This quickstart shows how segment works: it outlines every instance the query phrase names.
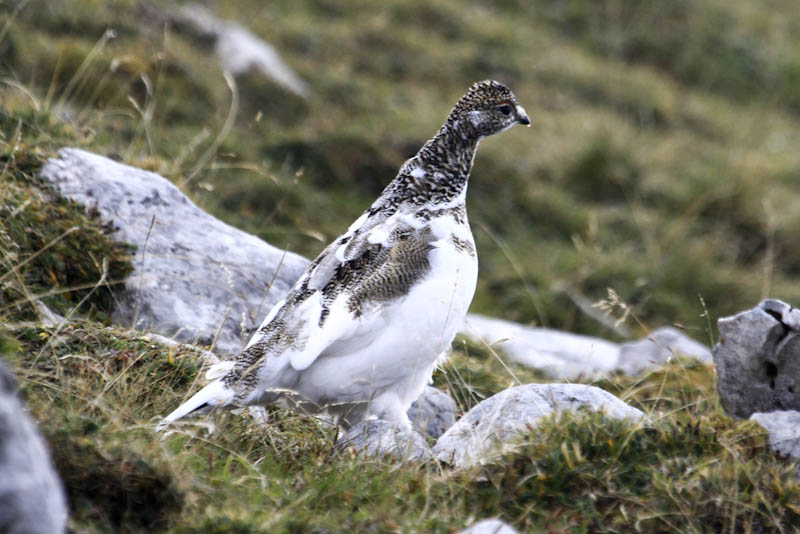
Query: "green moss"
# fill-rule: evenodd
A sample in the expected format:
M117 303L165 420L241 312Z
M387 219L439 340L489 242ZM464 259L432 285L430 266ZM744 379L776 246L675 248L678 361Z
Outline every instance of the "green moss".
M489 466L460 471L442 471L436 466L403 465L333 454L336 431L310 418L275 408L268 410L269 425L229 413L205 418L217 426L210 435L190 423L169 436L155 436L152 424L198 387L193 383L200 372L199 356L187 347L166 348L129 332L87 324L56 329L32 327L10 331L17 341L12 358L33 416L39 420L71 498L73 527L96 533L118 528L131 533L167 529L178 532L391 532L396 530L442 532L464 527L469 518L499 515L522 531L549 528L561 531L631 530L638 524L651 531L692 531L714 526L743 529L751 524L774 530L787 529L798 520L796 464L780 459L769 450L764 432L755 424L725 418L714 396L714 372L710 366L680 359L641 378L615 377L595 383L645 411L652 420L645 427L609 419L600 414L566 414L544 422L513 452ZM536 380L535 374L510 365L507 370L487 348L466 344L435 379L468 407L480 397L507 387L512 372L522 381Z
M160 456L153 454L151 436L133 424L143 414L165 406L154 400L154 391L185 392L201 368L195 354L187 348L167 349L119 330L103 328L89 324L82 326L71 324L58 328L29 327L13 331L19 345L8 355L21 380L22 392L50 447L56 468L67 491L72 525L90 532L160 532L168 530L183 507L184 497L171 469Z
M794 473L795 466L772 457L757 426L752 423L737 423L725 418L705 418L694 425L666 420L644 428L607 418L602 413L553 417L524 440L525 444L520 450L481 471L485 481L474 484L470 490L472 503L484 513L501 508L503 517L524 528L599 530L691 531L696 530L745 531L749 529L786 530L800 521L800 510L793 505L800 496L800 486ZM742 440L741 435L753 436Z
M776 58L759 38L759 29L740 19L724 8L711 3L678 1L667 4L655 4L645 1L630 1L616 8L612 3L577 0L568 2L537 2L530 7L565 34L577 37L599 54L617 57L627 62L651 64L665 70L685 83L743 98L765 86L775 87L791 107L797 109L797 94L790 86L798 66L796 62L780 55ZM715 54L708 54L707 50L714 50Z
M267 531L259 529L246 521L232 519L224 516L220 517L208 518L199 525L190 527L186 526L179 527L173 531L177 534L203 534L211 532L222 534L259 534Z
M183 497L166 469L155 467L145 458L125 447L109 447L94 436L99 428L96 422L85 423L79 429L71 429L68 421L64 421L62 426L54 432L45 427L45 437L51 448L56 468L66 489L73 523L90 525L95 531L156 532L166 532L181 509Z
M81 303L80 311L92 313L102 320L108 317L113 301L113 286L123 281L132 270L130 262L131 247L115 242L107 236L109 229L104 227L96 214L86 213L85 208L58 197L50 191L35 176L41 161L35 154L23 152L5 160L6 168L0 213L0 240L6 252L0 262L0 275L3 279L2 294L3 312L28 317L31 312L31 299L40 298L58 313L67 314Z
M634 195L641 172L633 162L629 160L628 154L609 145L607 140L599 139L586 148L564 171L564 181L570 190L593 202L613 201L620 202L625 202L626 196Z

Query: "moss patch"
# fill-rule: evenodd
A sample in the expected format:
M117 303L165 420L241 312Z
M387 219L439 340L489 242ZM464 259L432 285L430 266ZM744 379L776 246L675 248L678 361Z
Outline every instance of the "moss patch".
M663 420L643 428L605 417L601 414L579 414L552 418L529 436L519 450L481 471L485 479L471 487L471 502L487 514L501 508L503 517L524 529L545 528L557 532L579 530L589 531L624 530L687 532L694 531L784 531L800 523L800 485L795 474L769 452L762 430L754 423L733 421L727 418L705 417L694 425L674 420Z

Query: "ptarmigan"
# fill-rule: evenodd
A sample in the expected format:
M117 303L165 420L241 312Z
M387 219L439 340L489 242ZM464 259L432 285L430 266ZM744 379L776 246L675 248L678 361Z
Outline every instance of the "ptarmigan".
M464 318L475 291L478 266L474 242L466 215L465 200L469 176L479 140L519 124L530 125L530 120L512 92L502 84L489 80L475 83L457 103L438 133L401 167L398 174L371 206L312 262L285 299L275 305L237 359L216 363L205 376L213 381L166 417L159 427L190 414L204 413L218 407L281 403L307 413L329 412L346 428L369 416L385 419L410 427L406 410L422 392L441 356L445 354Z

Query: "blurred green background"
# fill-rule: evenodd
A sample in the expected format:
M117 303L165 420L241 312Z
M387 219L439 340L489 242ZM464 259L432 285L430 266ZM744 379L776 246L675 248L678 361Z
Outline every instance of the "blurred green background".
M310 86L305 99L253 72L236 76L236 108L210 41L171 23L169 15L179 4L133 1L0 1L0 132L7 147L21 129L28 147L45 155L64 145L75 145L159 172L182 186L203 209L276 245L313 257L367 207L406 159L434 134L459 96L476 80L493 78L510 85L533 120L532 128L518 128L482 142L472 175L467 206L480 254L479 284L472 310L518 321L604 336L614 335L578 306L603 299L611 287L639 320L627 320L633 334L665 324L679 324L700 341L714 340L713 322L769 296L800 304L800 249L794 236L800 225L800 39L800 12L790 0L675 0L667 2L636 0L433 1L241 0L203 3L215 16L240 23L275 46L284 59Z

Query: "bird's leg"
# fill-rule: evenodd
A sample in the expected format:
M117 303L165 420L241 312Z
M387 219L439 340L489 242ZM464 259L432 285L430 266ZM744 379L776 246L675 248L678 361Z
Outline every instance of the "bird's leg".
M398 395L393 392L385 392L373 399L370 405L369 414L380 419L387 420L410 430L412 429L411 422Z

